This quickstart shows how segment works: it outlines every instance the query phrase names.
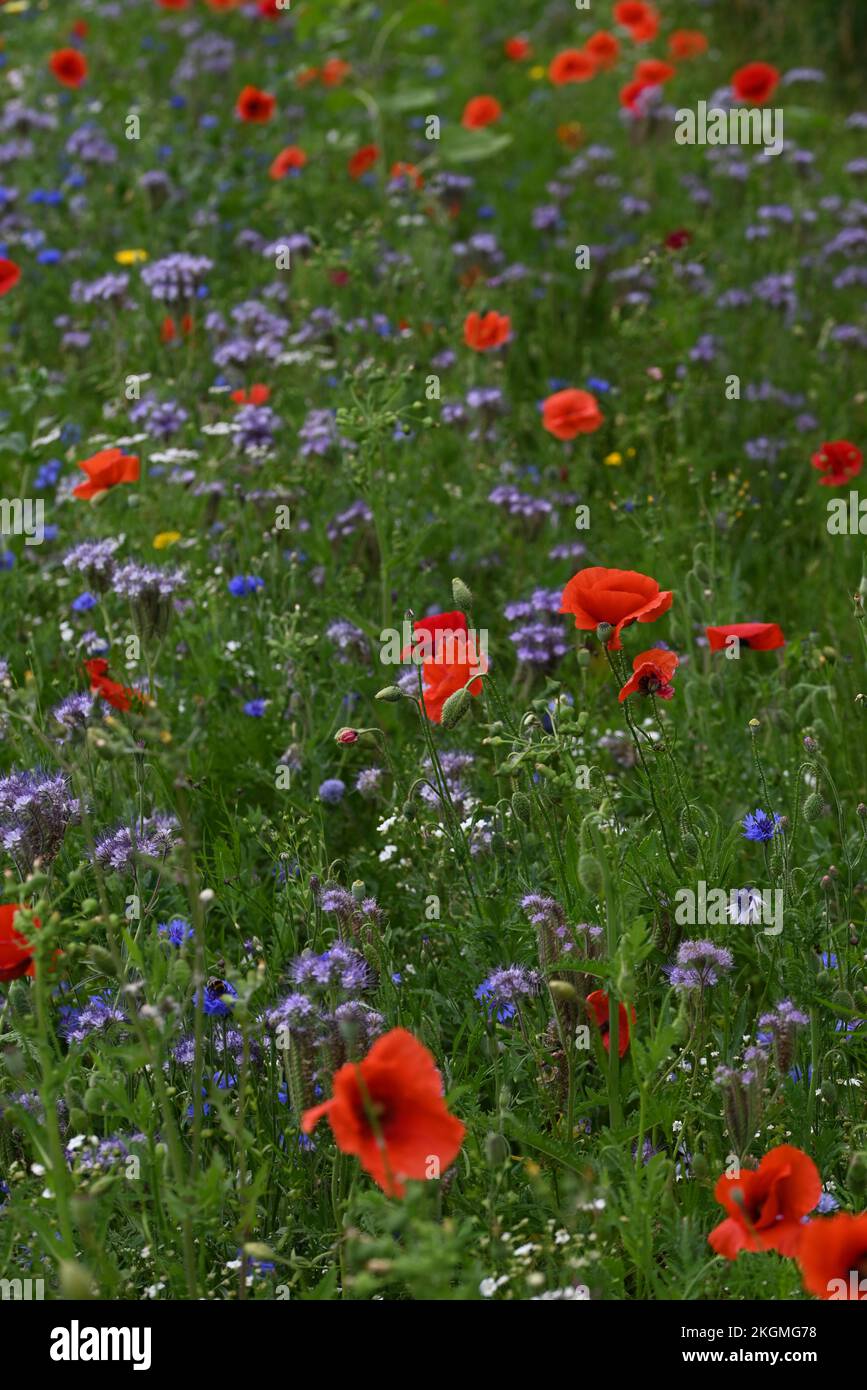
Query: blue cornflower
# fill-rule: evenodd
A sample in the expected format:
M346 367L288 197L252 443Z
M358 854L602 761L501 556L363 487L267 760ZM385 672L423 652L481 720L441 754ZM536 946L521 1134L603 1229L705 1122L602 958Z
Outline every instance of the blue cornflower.
M228 588L231 594L236 597L243 597L251 594L264 587L264 582L260 577L251 575L238 575L228 581Z
M757 808L754 814L748 813L742 821L744 838L753 841L766 842L772 839L777 830L781 817L776 813L770 814Z
M85 591L72 601L71 607L73 612L80 613L89 611L97 605L98 600L92 593Z
M158 932L166 937L170 944L179 948L185 940L193 939L194 929L186 919L174 917L168 923L158 923Z
M244 714L250 717L259 718L264 716L268 703L266 699L256 698L244 704L243 709Z
M203 1008L206 1015L218 1017L224 1017L230 1014L233 1006L231 1000L237 996L237 991L229 982L220 978L212 977L206 981L203 999ZM194 1004L198 1006L198 991L194 997ZM224 996L229 996L229 1002L225 1001Z

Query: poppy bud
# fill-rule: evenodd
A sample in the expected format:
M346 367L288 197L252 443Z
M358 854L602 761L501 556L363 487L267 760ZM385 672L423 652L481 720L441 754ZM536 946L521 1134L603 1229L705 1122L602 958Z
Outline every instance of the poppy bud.
M487 1134L484 1143L485 1159L491 1167L500 1167L504 1165L510 1156L511 1151L508 1142L502 1133L492 1131Z
M403 693L395 684L384 688L377 692L374 698L380 700L391 703L395 703L402 698Z
M601 866L597 858L587 853L583 853L579 856L578 873L580 883L587 893L596 898L600 897L603 886L603 878Z
M454 601L458 609L465 613L469 612L473 604L473 596L471 592L459 577L452 578L452 592Z
M614 631L613 626L609 623L603 622L597 625L596 632L596 636L601 643L606 644L610 639Z
M87 898L80 904L80 911L83 916L90 916L97 911L99 905L97 899L93 898Z
M346 745L355 743L359 737L359 731L353 728L347 727L342 727L335 735L335 741L339 744Z
M862 1200L867 1192L867 1151L857 1151L852 1156L848 1168L847 1179L848 1185L857 1199Z
M691 1168L693 1178L700 1182L707 1180L710 1174L710 1170L707 1158L704 1153L694 1153L692 1157Z
M867 806L862 802L857 805L856 812L859 818L863 819L867 818Z
M94 945L89 948L88 955L88 959L104 974L108 976L113 976L117 973L114 959L109 951L101 946Z
M83 1103L85 1111L89 1114L101 1114L103 1110L103 1099L102 1095L98 1089L94 1087L89 1087L85 1094Z
M855 1013L856 1009L854 997L849 991L842 989L837 989L832 996L832 1002L841 1008Z
M553 979L549 981L549 989L556 1002L571 1003L577 1003L579 996L574 986L563 980L557 979Z
M498 858L504 858L508 849L507 843L504 837L498 832L493 832L491 839L491 849Z
M402 807L402 815L405 820L410 821L414 821L417 816L417 809L411 801L406 801Z
M836 1103L838 1094L836 1085L830 1080L823 1080L820 1086L817 1090L817 1096L824 1102L832 1105Z
M803 813L805 821L809 823L813 823L821 817L823 809L824 803L822 796L817 792L813 792L807 798L804 804Z
M532 818L532 805L529 798L523 792L515 792L512 797L511 802L512 810L516 818L526 825L530 825Z
M694 864L699 859L699 846L697 841L691 832L687 831L682 834L681 841L681 845L684 858L690 864Z
M468 711L471 701L471 697L467 688L462 688L448 697L442 706L441 724L444 729L452 729L458 724Z
M591 653L585 646L578 649L576 656L579 668L584 670L588 669L591 663Z
M91 1126L89 1117L83 1109L79 1107L70 1107L69 1112L69 1120L71 1128L75 1133L86 1133L90 1130Z

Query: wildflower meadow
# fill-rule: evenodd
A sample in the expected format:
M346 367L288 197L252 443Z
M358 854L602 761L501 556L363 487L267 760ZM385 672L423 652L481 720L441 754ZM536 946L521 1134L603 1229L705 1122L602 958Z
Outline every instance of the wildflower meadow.
M52 1360L90 1359L80 1325L94 1302L160 1303L293 1302L676 1302L679 1326L700 1306L759 1307L763 1322L812 1324L822 1302L867 1300L867 315L867 15L855 0L406 0L4 0L0 12L0 1284L2 1301L80 1303L72 1343L59 1338Z

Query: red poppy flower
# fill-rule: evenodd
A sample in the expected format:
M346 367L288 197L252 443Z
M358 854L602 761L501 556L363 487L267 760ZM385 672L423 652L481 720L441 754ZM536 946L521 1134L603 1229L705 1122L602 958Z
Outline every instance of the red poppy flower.
M244 123L266 123L272 119L276 106L276 100L274 96L252 85L247 85L242 89L236 104L236 113Z
M368 144L358 149L348 162L348 172L353 179L357 179L378 161L380 153L379 148L374 144Z
M821 1299L867 1299L867 1269L867 1213L858 1214L839 1213L824 1219L812 1220L803 1228L797 1251L797 1258L805 1289Z
M186 337L192 333L194 326L194 320L191 314L186 314L182 317L179 327L171 316L166 316L162 321L160 329L160 340L165 344L174 341L178 335L179 331Z
M860 450L848 440L837 440L824 443L819 451L811 457L811 465L826 475L818 480L821 486L839 486L845 484L860 473L863 465L863 456Z
M614 630L607 645L610 650L619 650L622 646L620 635L623 628L635 622L648 623L654 621L670 609L673 599L673 591L661 591L658 582L642 573L599 567L588 567L575 575L567 584L563 593L560 612L574 614L576 629L595 631L600 624L609 624Z
M424 179L414 164L402 161L393 164L390 170L390 179L400 179L404 178L410 182L417 189L421 189L424 183Z
M633 657L633 674L620 690L619 695L620 702L637 693L645 695L653 694L662 699L672 699L675 693L671 681L679 662L677 654L664 649L654 648Z
M34 948L14 926L15 917L22 909L21 905L3 904L0 908L0 982L6 982L25 976L35 976ZM37 928L41 926L40 918L34 918L33 922Z
M735 623L726 625L708 626L706 630L711 652L725 649L729 638L733 636L737 637L742 645L755 650L772 650L785 645L784 635L779 625L775 623L754 622L756 623Z
M484 657L477 653L473 639L469 637L466 616L458 610L417 620L413 626L413 644L402 653L403 659L420 662L422 669L424 708L431 723L441 723L444 701L466 686L471 696L478 696L484 687L481 678L487 669ZM475 674L476 678L467 684Z
M326 1114L338 1149L358 1157L364 1169L388 1195L404 1196L406 1179L421 1180L444 1173L459 1153L466 1127L446 1109L441 1080L431 1053L407 1031L396 1027L378 1039L362 1062L345 1064L334 1074L332 1099L307 1110L302 1117L302 1130L309 1134Z
M604 419L593 396L586 391L570 388L554 393L543 401L543 424L545 429L560 440L570 440L580 433L592 433L600 427Z
M237 404L260 406L266 404L270 397L271 391L267 385L261 384L253 384L249 390L240 389L230 393L230 399Z
M521 36L516 36L505 41L504 46L504 53L511 61L521 61L532 56L532 46L528 40Z
M742 1169L738 1178L723 1174L716 1183L715 1198L729 1214L709 1235L707 1240L715 1252L732 1261L742 1249L754 1251L774 1250L785 1256L794 1256L804 1230L802 1220L818 1204L823 1186L818 1170L807 1154L794 1146L782 1145L769 1151L762 1159L757 1169Z
M638 113L638 109L637 100L641 93L647 90L652 84L636 78L622 87L619 93L619 102L622 108Z
M137 482L140 475L139 457L126 455L117 447L102 450L84 461L78 461L78 467L87 475L88 481L77 485L73 490L73 496L86 500L119 484Z
M351 65L342 59L330 58L323 66L319 74L322 84L328 87L340 85L351 70Z
M281 5L278 0L259 0L258 5L259 12L266 18L271 19L276 19L289 8L285 3Z
M8 259L0 258L0 297L10 292L20 280L21 276L20 266Z
M596 59L586 51L577 49L567 49L556 55L549 65L548 74L550 81L555 85L564 85L569 83L587 81L593 77L597 69Z
M625 0L614 7L614 17L616 22L629 31L631 39L637 43L647 42L655 37L659 29L659 14L653 7L635 0Z
M159 6L166 9L179 11L188 8L190 0L156 0Z
M635 67L634 76L635 80L645 82L651 85L662 85L676 75L676 70L671 64L659 59L640 60Z
M689 244L692 240L692 235L687 229L679 229L665 236L665 246L671 250L680 250Z
M751 105L762 105L767 102L775 90L780 79L780 71L769 64L761 62L753 62L742 67L733 74L731 81L734 94L738 101Z
M83 667L90 681L90 689L114 708L122 712L127 712L134 703L143 704L148 700L140 690L124 686L109 677L109 662L103 658L93 658L84 663Z
M76 37L84 40L88 35L89 27L86 21L79 19L72 23L70 32Z
M591 56L598 68L606 70L615 65L620 53L620 43L616 36L607 31L599 31L590 37L584 45L584 50Z
M291 170L303 168L308 163L308 158L305 152L299 147L293 145L286 148L276 156L269 168L269 174L272 179L277 180L284 178Z
M586 997L586 1002L592 1012L592 1016L601 1033L603 1045L606 1051L610 1053L609 1008L609 995L601 989L592 992ZM629 1029L630 1019L624 1004L620 1003L618 1007L618 1055L622 1058L628 1049L630 1042L630 1033ZM632 1026L636 1021L636 1013L634 1007L630 1007Z
M681 29L673 31L668 40L668 48L672 57L678 60L683 60L698 56L707 51L708 47L708 39L701 31Z
M476 351L483 352L497 348L507 341L511 332L510 317L491 311L482 316L474 311L467 316L464 325L464 340L466 345Z
M619 0L619 3L615 4L613 11L615 22L621 26L628 29L639 26L648 22L654 12L651 7L640 0Z
M462 126L467 129L481 129L499 120L502 115L502 106L497 99L489 95L479 95L468 101L464 109L461 120Z
M87 76L88 69L86 59L77 49L65 48L52 53L49 62L50 69L55 77L62 85L74 88L79 87L84 81Z

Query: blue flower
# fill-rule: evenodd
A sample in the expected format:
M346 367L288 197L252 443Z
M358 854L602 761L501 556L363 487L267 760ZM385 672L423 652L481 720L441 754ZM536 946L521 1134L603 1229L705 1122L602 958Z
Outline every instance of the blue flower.
M258 590L264 588L264 582L260 577L251 575L238 575L228 581L228 587L231 594L236 597L243 597L254 593Z
M744 838L752 841L763 842L770 841L776 832L781 818L777 813L769 814L758 808L754 814L748 813L742 821Z
M320 800L329 805L337 805L342 799L346 790L346 785L342 780L335 778L327 779L319 786L318 793Z
M97 598L91 593L86 591L73 600L71 605L72 611L78 613L87 612L97 605Z
M194 929L186 919L174 917L168 923L158 923L158 932L166 937L170 944L179 948L185 940L193 939Z
M208 979L205 985L203 1000L203 1008L206 1015L218 1017L224 1017L230 1014L233 1006L231 1000L237 997L237 991L229 982L217 977L213 977ZM198 1007L198 991L194 996L194 1004ZM229 1002L225 1001L224 996L229 996Z
M249 717L260 718L264 716L267 706L267 700L259 698L249 701L243 705L243 713Z

